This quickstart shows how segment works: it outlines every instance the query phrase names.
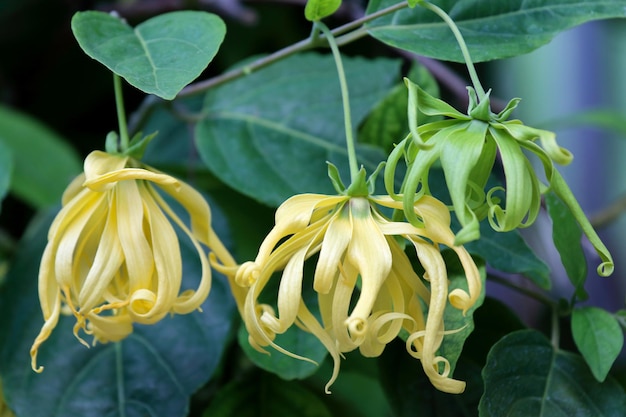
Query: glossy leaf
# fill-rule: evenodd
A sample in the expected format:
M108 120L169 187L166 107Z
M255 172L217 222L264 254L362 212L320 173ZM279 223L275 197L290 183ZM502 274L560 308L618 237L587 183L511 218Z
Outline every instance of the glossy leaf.
M11 152L9 148L3 143L0 137L0 210L1 212L2 202L8 191L9 187L11 183L11 179L13 168L13 157Z
M589 366L594 377L601 382L605 380L614 362L622 349L624 341L624 336L621 328L616 318L611 314L603 309L595 307L584 307L573 310L571 324L573 337L577 347Z
M492 348L482 373L485 384L485 391L479 406L480 417L529 417L552 416L587 417L621 417L626 407L626 396L622 387L611 377L601 384L593 377L583 359L578 355L555 349L541 333L533 330L522 330L507 335Z
M199 153L212 172L229 186L263 203L276 206L294 194L308 192L335 193L328 178L326 161L330 161L338 167L344 179L349 179L344 124L338 78L332 57L315 54L305 54L291 57L241 79L207 92L204 111L205 117L196 127L196 137ZM398 78L399 62L385 59L369 60L358 58L343 58L350 91L353 124L358 125ZM383 151L362 145L357 150L359 162L371 174L385 157Z
M559 33L570 28L591 20L621 17L626 16L626 0L509 0L505 1L493 0L438 0L432 2L447 12L461 31L469 49L472 60L478 62L511 57L527 53L549 42ZM436 15L430 11L418 6L411 9L404 9L377 19L367 24L370 34L379 40L392 46L436 59L459 62L463 62L460 49L449 27ZM368 5L367 15L399 3L397 0L371 0Z
M203 413L203 417L291 417L295 416L306 417L331 417L331 414L321 399L312 392L297 383L287 383L271 375L258 373L242 380L233 382L222 389L213 400L209 408Z
M341 4L341 0L308 0L305 7L305 16L307 20L315 22L333 14L339 8Z
M468 243L465 246L471 253L482 257L493 268L506 273L524 275L540 287L544 289L550 289L552 285L550 275L550 270L546 263L537 256L524 240L517 230L506 232L497 232L492 229L487 222L481 222L480 227L481 239Z
M81 162L76 153L63 138L38 121L27 115L0 105L0 141L9 150L13 157L13 170L10 189L17 197L36 207L46 207L58 203L66 186L81 170Z
M80 46L87 55L103 64L112 71L140 90L167 99L173 99L180 90L200 75L216 54L225 36L226 28L222 20L216 15L198 11L178 11L159 15L143 22L133 29L124 20L110 14L95 11L77 12L72 19L72 30Z
M587 261L582 246L582 232L576 220L566 205L552 192L545 194L545 200L548 212L552 221L553 228L552 237L556 248L560 255L562 263L569 278L576 290L576 294L579 299L584 300L589 298L584 288L587 275Z
M30 369L29 349L43 322L37 295L38 261L46 242L46 233L54 213L50 213L28 231L20 246L6 281L0 290L0 313L5 318L0 323L0 340L11 340L10 344L0 344L0 369L7 401L18 416L41 417L57 416L110 417L160 416L177 417L187 415L190 396L213 375L216 369L231 331L234 305L224 277L214 275L211 293L208 299L202 306L203 311L169 317L152 326L135 325L135 330L129 337L118 343L101 344L88 348L80 344L72 334L73 317L62 316L50 339L40 348L39 363L45 366L43 373L37 374ZM184 272L183 285L191 287L199 282L201 271L194 248L181 240ZM214 222L221 223L222 217L215 213ZM33 393L37 393L37 401L33 401Z
M327 355L327 352L323 345L312 335L295 326L289 329L283 335L278 335L275 341L278 345L286 349L291 352L310 359L316 362L317 364L305 361L288 356L269 347L264 348L268 353L263 353L256 350L248 343L248 334L244 326L241 326L238 333L238 337L239 343L246 355L259 367L273 373L286 380L301 379L308 377L317 371L319 365ZM329 379L332 374L328 374Z

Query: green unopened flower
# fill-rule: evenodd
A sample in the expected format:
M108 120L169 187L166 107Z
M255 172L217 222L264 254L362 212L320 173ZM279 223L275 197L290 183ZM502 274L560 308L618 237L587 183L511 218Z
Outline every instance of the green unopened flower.
M416 227L406 222L391 221L381 213L381 208L401 209L402 204L388 197L304 194L291 197L279 207L276 213L276 224L264 240L254 262L246 262L238 268L218 268L226 274L233 276L238 285L248 288L243 308L243 317L251 345L261 351L268 345L283 353L304 360L308 359L288 351L274 342L276 335L283 333L294 324L311 333L326 347L334 361L334 371L326 390L338 376L341 354L358 348L364 356L373 357L380 355L386 345L403 331L408 332L407 349L411 355L421 360L424 370L436 388L446 392L457 393L464 391L465 383L451 378L449 360L436 354L447 331L443 319L444 308L448 302L464 312L473 306L481 293L482 286L476 265L463 247L455 246L448 208L433 197L424 196L414 204L414 212L422 221L424 227ZM449 291L446 267L440 251L441 244L451 247L458 255L466 272L468 291L457 289ZM317 294L321 320L314 315L302 297L305 261L318 254L312 285ZM259 301L270 280L278 278L277 271L282 271L277 298L277 309ZM425 272L421 277L415 272L403 248L404 244L412 245Z
M539 212L542 194L551 188L568 206L604 261L597 270L603 275L609 275L613 269L611 256L593 230L572 194L553 164L569 164L573 157L568 151L557 145L555 133L523 125L520 120L507 120L520 100L514 99L498 114L491 113L488 93L479 103L473 88L469 87L469 108L467 114L461 113L443 101L431 96L407 79L406 83L409 90L409 126L411 133L394 149L389 157L385 174L385 182L388 193L396 200L402 200L407 220L418 226L421 221L413 214L412 203L422 195L429 194L429 173L432 166L439 162L443 171L455 214L462 227L457 233L455 243L462 244L479 238L479 221L486 217L494 230L504 232L533 224ZM493 168L497 153L500 157L505 177L504 186L496 186L486 190L488 180ZM395 173L398 162L404 158L407 165L401 196L396 194L394 187ZM547 185L540 182L527 154L535 155L541 163ZM444 116L445 119L418 126L416 116L418 108L423 114L430 116Z
M169 314L185 314L198 309L209 293L211 285L211 269L203 244L217 252L222 260L230 257L210 226L210 208L202 196L188 185L170 176L143 165L130 157L94 151L85 159L84 172L72 182L63 195L63 206L50 227L47 244L41 262L39 276L39 297L45 322L31 349L32 367L39 372L44 368L37 366L37 353L40 346L51 334L62 312L73 314L76 319L74 334L82 343L86 344L78 334L79 329L94 337L94 342L120 341L133 331L133 323L154 324ZM179 242L173 223L185 234L196 249L202 269L202 277L197 289L181 289L183 270ZM191 227L187 226L164 199L163 195L168 195L188 212Z
M479 238L479 220L486 216L494 230L507 231L533 224L539 211L542 187L524 151L529 151L537 156L543 165L547 181L551 180L554 170L553 161L564 165L572 160L571 154L556 144L554 133L526 126L517 120L506 121L520 100L514 98L501 113L494 114L490 111L488 95L478 103L473 89L469 87L470 99L468 114L463 114L441 100L434 98L406 79L410 97L411 135L398 145L390 157L386 177L388 191L394 193L392 180L396 164L404 156L408 164L403 196L405 208L408 213L416 194L429 193L428 175L430 169L437 160L441 163L456 216L463 227L457 234L457 242L462 243ZM484 193L498 151L501 157L505 175L505 187L495 187ZM418 126L414 115L417 109L429 116L445 116L446 119ZM498 194L503 194L503 205ZM535 143L538 138L543 147Z

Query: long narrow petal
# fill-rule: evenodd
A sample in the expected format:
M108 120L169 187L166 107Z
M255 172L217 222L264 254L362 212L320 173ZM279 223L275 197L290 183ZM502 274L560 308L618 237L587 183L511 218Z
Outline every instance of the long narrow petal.
M339 272L337 267L343 258L349 243L352 238L352 228L346 212L333 217L325 234L315 270L313 288L318 293L325 294L329 292Z
M370 210L370 203L365 199L352 198L350 202L350 211L353 228L352 237L346 253L346 261L356 266L361 276L361 294L348 320L351 327L353 321L365 320L370 313L380 287L388 275L392 265L392 256L385 237L371 215Z

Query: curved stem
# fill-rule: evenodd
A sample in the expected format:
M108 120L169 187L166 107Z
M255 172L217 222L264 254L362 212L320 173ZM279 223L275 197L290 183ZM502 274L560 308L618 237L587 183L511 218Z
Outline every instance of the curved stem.
M124 151L128 149L130 142L128 132L123 98L121 77L116 74L113 74L114 80L114 84L115 98L117 113L120 137L120 143L121 151Z
M349 96L349 92L344 69L340 53L334 37L332 33L324 23L318 21L314 23L322 32L326 37L334 58L337 70L341 91L343 108L346 143L348 155L351 178L352 182L356 180L359 172L357 159L352 128L351 114Z
M453 33L460 48L473 85L480 100L484 98L485 92L481 84L464 39L457 26L447 13L437 6L426 1L420 1L419 4L423 7L432 11L436 14L446 23Z

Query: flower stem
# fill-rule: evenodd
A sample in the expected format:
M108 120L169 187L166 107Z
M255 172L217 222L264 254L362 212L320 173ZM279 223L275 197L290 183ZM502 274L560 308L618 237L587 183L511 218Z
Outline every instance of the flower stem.
M460 31L455 23L446 12L437 6L426 1L420 1L419 4L423 7L432 11L436 14L446 23L453 33L460 48L471 80L474 88L480 100L484 99L485 91L481 84L479 79L468 49L463 37Z
M318 21L314 23L322 32L325 36L331 49L335 62L340 84L343 106L344 120L346 143L351 177L352 183L356 180L359 172L354 140L352 126L350 104L348 87L340 53L334 37L332 33L324 23Z
M121 151L123 152L127 150L130 144L128 132L123 98L121 77L116 74L113 74L114 80L114 84L115 98L117 113L120 137L120 143Z

